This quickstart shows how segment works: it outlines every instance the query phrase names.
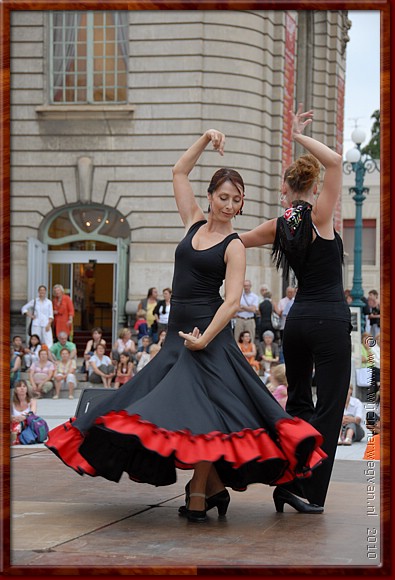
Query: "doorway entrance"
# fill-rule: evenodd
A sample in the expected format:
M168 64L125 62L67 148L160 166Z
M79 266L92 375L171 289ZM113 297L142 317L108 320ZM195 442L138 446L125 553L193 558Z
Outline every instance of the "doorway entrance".
M57 251L48 251L48 277L49 289L56 284L60 284L64 287L65 291L72 299L75 311L73 326L73 336L89 337L93 327L101 327L105 335L111 340L117 329L118 261L117 251L75 251L71 252Z
M74 331L90 331L95 327L100 327L106 332L111 332L112 326L112 313L114 298L114 264L97 263L93 258L87 263L75 263L69 264L49 263L49 288L59 283L64 287L66 292L72 299L75 311L74 322Z

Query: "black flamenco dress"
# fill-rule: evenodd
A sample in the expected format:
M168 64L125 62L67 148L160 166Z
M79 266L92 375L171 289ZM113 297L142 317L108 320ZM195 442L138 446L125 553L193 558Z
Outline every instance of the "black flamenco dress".
M167 336L161 350L138 374L83 416L69 421L50 431L46 446L77 473L98 476L117 482L124 472L134 481L160 486L173 484L177 480L176 469L192 469L195 463L203 460L213 462L224 485L242 491L250 483L278 484L309 476L312 469L320 465L326 455L320 448L322 436L308 423L285 412L252 369L234 340L230 325L226 326L204 350L192 351L186 348L177 331L191 332L195 326L204 332L222 302L219 291L225 276L224 253L229 242L238 237L235 232L207 250L193 249L192 238L205 221L200 221L192 226L176 249L173 291Z

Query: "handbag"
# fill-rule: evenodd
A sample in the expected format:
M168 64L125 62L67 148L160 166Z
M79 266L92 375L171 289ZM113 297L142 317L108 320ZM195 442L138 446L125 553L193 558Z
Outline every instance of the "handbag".
M277 313L273 311L271 314L271 322L272 326L275 330L279 330L281 327L281 318Z
M355 369L356 377L356 385L360 387L368 387L372 386L373 382L373 377L372 368L368 367L363 367L365 368L357 368Z
M28 326L27 332L28 336L30 336L32 335L32 331L33 319L32 317ZM33 317L34 315L34 313L36 300L35 298L32 311Z

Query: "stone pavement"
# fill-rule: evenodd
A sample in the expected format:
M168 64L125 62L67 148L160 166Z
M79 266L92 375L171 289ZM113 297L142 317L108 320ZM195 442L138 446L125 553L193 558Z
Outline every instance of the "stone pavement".
M380 563L380 526L379 461L368 466L362 459L365 442L348 447L339 447L325 511L323 515L303 515L286 506L283 514L275 513L272 497L273 487L252 484L245 493L231 491L231 502L226 520L219 520L213 510L209 512L209 521L204 524L192 524L177 515L177 507L183 503L183 490L191 472L178 471L178 480L174 485L160 488L134 483L124 476L118 484L99 478L81 477L62 463L42 445L11 447L11 570L18 574L45 573L90 575L95 574L163 574L186 575L229 574L247 575L268 569L297 571L308 567L318 571L330 567L339 568L339 573L361 566L369 568L371 575ZM79 399L39 399L38 413L45 417L51 428L73 416Z

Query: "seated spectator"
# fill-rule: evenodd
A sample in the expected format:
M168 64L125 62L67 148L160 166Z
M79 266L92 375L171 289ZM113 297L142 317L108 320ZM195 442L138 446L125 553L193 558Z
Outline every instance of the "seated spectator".
M162 290L164 299L158 302L153 311L157 321L157 331L158 335L163 329L167 331L168 325L168 321L171 305L171 297L172 291L169 287Z
M113 345L111 355L112 363L115 367L120 360L120 353L126 352L130 355L131 359L136 352L136 346L134 342L131 338L132 334L129 328L124 328L119 332L119 336Z
M272 366L279 363L279 349L278 345L274 341L274 332L268 330L263 333L262 338L263 340L259 343L258 357L261 361L262 368L266 374L270 373Z
M55 372L55 365L48 359L48 349L47 345L42 345L39 354L39 359L37 363L32 363L29 372L29 378L33 393L33 394L39 398L44 394L49 393L53 388L53 384L52 380Z
M33 362L38 362L39 356L38 356L41 349L41 342L39 336L36 334L31 334L29 341L29 346L24 349L24 353L23 359L25 367L28 370Z
M105 388L110 388L112 380L115 374L115 369L110 358L105 355L105 347L100 344L96 348L95 354L90 358L88 367L89 381L94 384L103 384Z
M352 396L353 389L352 385L350 385L345 405L344 416L343 414L342 425L339 436L338 445L350 445L355 441L359 441L364 437L365 433L360 423L362 421L364 414L364 407L362 402L357 398Z
M157 345L158 344L161 348L163 345L167 334L166 330L163 330L159 333Z
M258 374L260 367L260 363L256 360L257 352L256 345L252 340L251 335L249 331L242 331L239 335L238 345L244 356L249 363L254 369Z
M150 346L149 352L143 351L145 352L141 352L141 354L137 367L137 372L140 372L155 356L160 350L161 347L156 343L155 343L151 345Z
M30 412L37 413L37 401L32 396L32 394L28 385L25 380L20 380L15 383L13 396L11 404L11 444L14 445L19 443L19 435L26 425L26 420L27 416Z
M376 460L380 460L380 437L381 427L380 416L376 412L366 413L366 427L371 431L372 435L368 435L367 445L365 450L363 459L369 461Z
M136 356L137 362L139 362L144 352L148 354L150 351L151 343L151 339L149 335L146 335L142 337L142 343L140 347L138 347Z
M287 391L288 386L284 364L279 364L271 367L268 387L273 396L274 396L281 406L285 409L288 396Z
M50 353L49 357L55 363L61 359L60 353L63 348L67 348L69 350L71 359L77 359L77 349L76 345L72 342L67 340L67 333L62 330L57 337L59 342L54 343L50 348Z
M57 362L55 374L54 378L55 382L55 394L52 399L58 399L60 394L61 386L67 385L69 392L69 399L74 399L74 389L77 383L76 376L76 360L70 358L70 352L65 346L60 352L61 360Z
M120 386L124 384L128 381L133 377L133 363L130 359L130 355L126 352L120 353L120 360L117 366L117 370L114 385L115 388L119 388Z
M87 373L87 365L91 357L95 352L97 345L101 344L106 348L106 342L103 338L103 332L100 327L96 327L92 329L92 338L87 342L84 353L84 359L81 371Z
M10 367L10 389L14 388L15 383L20 380L20 373L22 369L22 365L24 350L22 340L20 336L14 336L12 340L11 348Z
M138 310L136 315L137 319L133 329L137 331L137 337L138 343L137 342L138 349L142 344L142 337L149 335L149 329L148 324L146 318L146 311L142 309Z

